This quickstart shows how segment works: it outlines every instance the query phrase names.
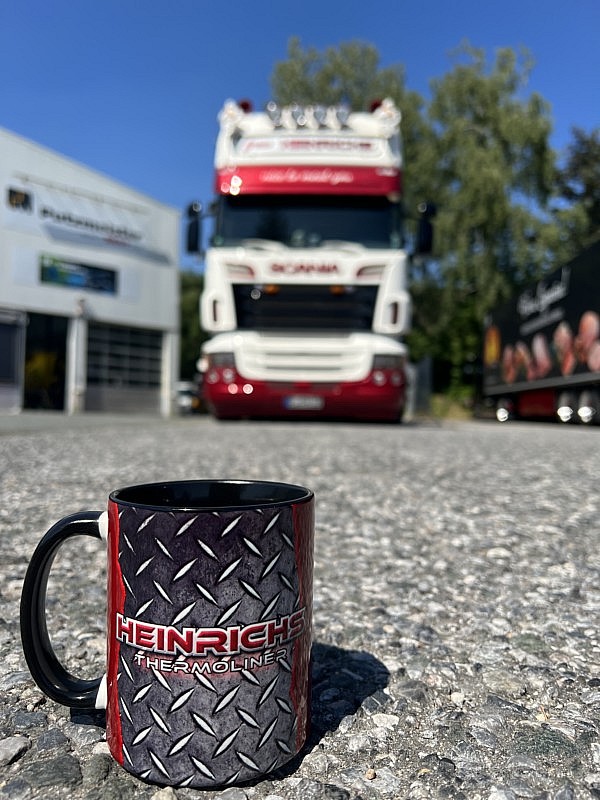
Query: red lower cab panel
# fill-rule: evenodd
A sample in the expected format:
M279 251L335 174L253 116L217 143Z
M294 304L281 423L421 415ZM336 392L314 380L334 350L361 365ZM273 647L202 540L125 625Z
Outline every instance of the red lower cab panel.
M374 370L364 381L329 383L292 382L270 382L245 379L235 371L230 369L224 378L221 370L209 370L204 381L204 391L207 407L218 418L342 418L360 420L400 421L404 411L406 392L406 381L404 373L397 370Z

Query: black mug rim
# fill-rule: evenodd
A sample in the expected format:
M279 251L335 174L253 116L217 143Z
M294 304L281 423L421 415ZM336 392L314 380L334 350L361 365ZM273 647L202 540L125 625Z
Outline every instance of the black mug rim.
M313 491L303 486L282 482L247 479L191 479L148 483L132 485L113 490L109 495L109 499L119 505L165 512L216 512L239 511L295 505L308 502L314 498ZM231 496L231 501L211 502L210 489L220 497ZM246 500L240 498L240 490L245 487L248 491ZM233 499L237 489L237 498ZM200 499L203 494L207 497Z

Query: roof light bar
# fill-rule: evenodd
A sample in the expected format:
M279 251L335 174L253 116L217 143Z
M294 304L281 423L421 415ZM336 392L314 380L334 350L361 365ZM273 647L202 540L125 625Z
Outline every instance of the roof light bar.
M282 127L290 129L308 128L316 130L321 128L340 129L348 126L351 110L345 106L337 106L309 105L305 106L295 103L289 106L280 106L271 100L266 107L266 112L273 126L277 128Z

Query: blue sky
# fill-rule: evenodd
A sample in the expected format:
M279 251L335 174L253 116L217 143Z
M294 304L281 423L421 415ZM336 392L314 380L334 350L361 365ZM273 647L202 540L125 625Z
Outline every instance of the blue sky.
M299 4L280 0L225 0L217 3L200 0L22 0L15 2L3 1L0 10L0 125L102 172L165 203L182 209L193 199L209 202L212 192L212 151L217 128L216 116L225 98L249 98L260 108L270 97L269 79L275 63L286 58L289 37L298 35L305 47L324 48L354 39L375 45L380 54L382 67L403 63L408 87L427 97L429 81L452 68L451 52L465 39L492 57L497 47L528 47L536 61L526 92L538 92L551 104L554 127L552 145L563 153L574 125L589 132L600 124L600 0L429 0L423 3L405 0L304 0Z

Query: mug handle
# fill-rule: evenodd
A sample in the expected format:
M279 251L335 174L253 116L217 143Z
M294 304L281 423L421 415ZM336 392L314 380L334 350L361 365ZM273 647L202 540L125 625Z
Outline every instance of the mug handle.
M107 512L91 511L68 515L50 528L36 547L28 567L23 584L20 609L21 640L26 661L34 681L43 692L54 701L73 708L86 709L97 708L103 678L89 680L77 678L68 672L59 661L52 647L47 629L46 606L47 584L52 565L59 548L67 539L80 535L87 535L106 540L107 528Z

